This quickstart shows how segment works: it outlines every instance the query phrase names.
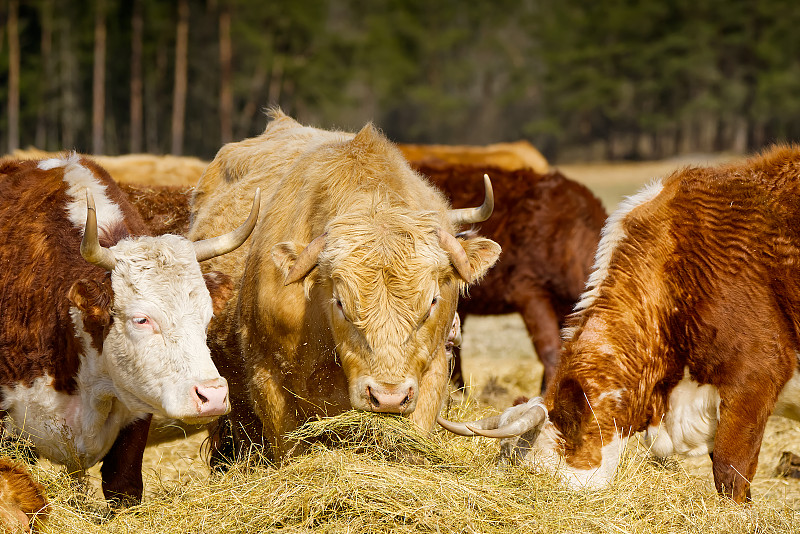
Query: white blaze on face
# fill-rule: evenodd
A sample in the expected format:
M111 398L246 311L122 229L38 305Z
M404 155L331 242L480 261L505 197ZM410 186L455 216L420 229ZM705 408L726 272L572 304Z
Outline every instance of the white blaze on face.
M203 422L228 411L227 385L212 362L206 342L206 328L212 316L212 302L196 259L192 242L178 236L166 235L157 238L145 237L123 240L111 248L118 261L112 275L114 320L104 344L103 357L120 399L130 408L184 420ZM201 412L197 400L211 400L219 406L210 413Z
M542 426L528 431L520 436L503 439L501 443L501 454L512 461L529 465L538 471L554 474L563 480L573 489L594 488L604 487L613 481L623 452L625 440L621 434L617 433L604 437L601 453L601 462L599 466L586 469L577 468L570 465L562 454L563 437L547 416ZM500 417L498 428L511 424L534 407L541 407L547 414L547 410L540 396L522 404L506 409Z
M601 463L597 467L582 469L571 466L559 452L559 433L553 424L548 421L543 428L540 436L533 448L525 457L525 461L541 471L557 474L570 487L577 490L586 488L593 489L605 487L613 481L623 452L625 440L620 434L614 434L608 437L601 449Z

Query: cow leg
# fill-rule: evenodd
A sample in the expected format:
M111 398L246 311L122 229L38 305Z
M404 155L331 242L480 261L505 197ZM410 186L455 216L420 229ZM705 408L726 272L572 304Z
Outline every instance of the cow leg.
M448 363L443 347L435 357L427 371L421 377L419 383L419 395L415 410L409 417L417 426L426 431L432 431L446 395L448 380Z
M143 491L142 468L142 462L152 416L148 414L145 418L136 420L121 430L109 451L102 460L101 472L103 493L106 499L112 502L112 506L123 507L140 503Z
M721 391L722 401L720 407L720 420L716 435L712 459L713 474L717 491L721 494L731 498L739 504L751 499L750 484L755 474L758 462L758 457L767 420L774 405L774 398L762 404L753 402L752 395L742 395L742 398L726 399ZM761 387L745 391L764 391Z
M291 452L291 445L284 437L287 433L296 429L300 424L300 415L296 400L289 388L284 386L279 374L263 367L259 367L254 370L249 387L256 415L263 425L262 435L265 442L271 444L274 461L278 461Z
M539 294L531 294L519 309L537 354L544 368L541 387L541 395L546 392L547 387L554 377L559 360L559 354L561 347L560 326L558 317L549 299Z
M461 348L456 346L452 347L452 358L450 362L450 380L457 389L463 389L465 386L465 382L463 374L462 365Z

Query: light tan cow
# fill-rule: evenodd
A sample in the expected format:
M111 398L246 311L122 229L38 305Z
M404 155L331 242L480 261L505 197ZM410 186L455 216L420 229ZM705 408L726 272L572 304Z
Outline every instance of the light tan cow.
M234 225L258 186L263 192L262 212L249 250L241 250L208 266L233 276L237 292L210 326L209 340L214 358L231 384L233 440L237 453L253 442L271 444L278 459L292 446L282 437L311 417L337 414L350 408L405 414L426 430L434 426L447 383L446 341L453 325L458 295L485 273L497 259L501 248L493 241L473 235L463 239L454 236L463 225L488 218L493 207L489 178L484 206L453 211L441 193L411 169L397 148L369 123L357 134L326 131L303 126L276 109L263 135L223 146L200 180L195 192L189 236L195 239Z
M512 171L524 169L532 169L538 174L545 174L551 171L548 161L532 144L527 141L522 140L508 143L497 143L486 145L448 145L426 144L399 144L398 147L412 165L432 165L444 163L466 165L493 166L508 171Z
M92 155L92 159L105 168L117 183L131 183L145 186L150 185L161 186L192 187L196 184L206 167L208 162L195 157L166 155L138 154L127 154L118 156ZM33 148L25 150L16 150L9 156L13 159L30 159L39 160L64 156L64 152L48 152Z

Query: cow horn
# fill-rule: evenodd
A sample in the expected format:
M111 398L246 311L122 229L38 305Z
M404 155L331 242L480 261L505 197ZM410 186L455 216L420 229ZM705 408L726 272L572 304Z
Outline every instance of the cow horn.
M257 188L255 194L250 214L245 222L238 228L224 235L198 241L194 242L194 248L197 261L201 262L230 252L241 246L250 235L256 224L260 208L260 188Z
M87 187L86 193L87 211L86 223L83 236L80 247L82 257L87 261L108 271L112 271L116 264L116 260L112 251L100 245L98 235L95 203L92 195Z
M484 174L485 198L483 204L477 208L472 208L450 209L449 216L452 224L457 227L463 224L471 224L481 222L487 220L491 215L493 211L494 205L493 189L488 174Z
M481 436L495 438L506 438L519 436L538 427L545 421L547 414L546 410L543 406L539 404L527 410L516 419L502 427L491 429L483 429L470 423L465 424L466 428Z
M438 416L437 421L442 427L458 435L467 436L477 435L494 438L506 438L519 436L542 425L547 416L547 410L541 402L537 402L507 424L498 428L500 421L500 415L491 416L477 421L462 423L450 422Z
M494 415L467 424L449 421L440 416L437 417L438 424L447 430L455 434L469 437L474 436L478 433L474 430L479 427L494 428L498 427L500 415Z
M312 268L316 265L319 255L325 246L326 237L326 233L323 233L306 246L297 258L295 262L286 277L285 286L295 282L301 279L310 272Z
M464 249L456 237L441 229L437 229L437 235L441 246L447 252L452 264L460 275L469 283L473 282L473 277L471 268L468 257Z

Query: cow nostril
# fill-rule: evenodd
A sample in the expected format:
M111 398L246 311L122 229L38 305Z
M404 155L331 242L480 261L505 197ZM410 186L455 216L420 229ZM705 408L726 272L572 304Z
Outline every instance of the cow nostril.
M372 392L371 388L367 385L367 393L368 393L371 405L375 408L379 408L380 407L380 403L378 399L376 398Z
M407 406L411 401L413 394L413 388L409 388L408 393L405 398L401 401L400 405L403 406Z
M195 386L195 391L197 396L200 400L202 405L203 404L209 402L209 399L201 393L199 389Z

